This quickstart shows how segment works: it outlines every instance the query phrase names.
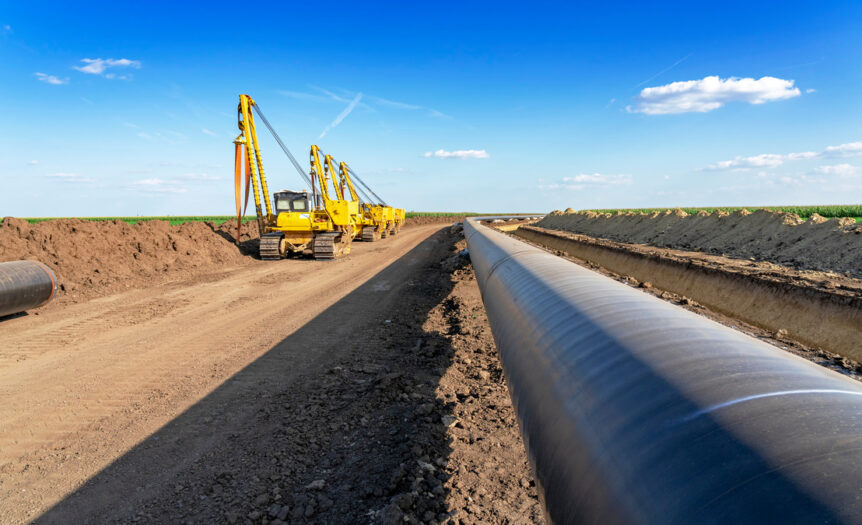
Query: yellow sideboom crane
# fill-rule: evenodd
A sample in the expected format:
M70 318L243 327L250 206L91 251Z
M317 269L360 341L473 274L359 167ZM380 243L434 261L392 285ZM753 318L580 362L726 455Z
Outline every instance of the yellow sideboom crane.
M348 210L350 214L349 221L352 233L351 237L354 239L362 233L363 229L363 219L361 206L361 202L353 192L348 193L343 180L340 175L336 167L338 164L332 155L325 154L323 164L326 177L333 185L339 201L350 203Z
M395 234L403 224L405 219L405 210L393 208L387 204L343 161L340 165L340 175L341 185L348 188L353 199L361 202L363 217L362 241L372 241ZM361 191L365 197L364 202L360 199L357 190ZM354 179L363 187L364 191L353 184ZM369 192L374 198L368 196Z
M360 204L360 215L357 222L360 230L359 234L362 241L368 242L372 242L380 239L382 232L386 231L386 221L381 206L373 206L369 203L370 199L366 196L365 201L363 201L349 176L349 169L346 163L341 162L339 166L339 173L340 187L342 194L346 197L345 192L349 192L350 198Z
M337 198L331 199L329 189L330 181L320 162L320 148L312 146L310 156L311 171L307 175L263 115L257 103L249 96L244 94L239 96L238 115L238 125L240 133L235 140L235 189L238 226L237 239L240 238L241 219L248 204L249 186L253 190L257 221L260 233L260 255L262 259L281 259L289 253L301 253L310 248L316 259L331 259L349 253L351 242L357 231L350 216L358 214L358 204ZM270 200L252 110L258 115L304 180L311 188L311 195L307 190L299 191L282 190L273 194L274 207ZM245 206L241 208L241 198L243 179L245 183ZM241 177L241 168L244 164L245 177ZM337 182L331 181L337 195Z

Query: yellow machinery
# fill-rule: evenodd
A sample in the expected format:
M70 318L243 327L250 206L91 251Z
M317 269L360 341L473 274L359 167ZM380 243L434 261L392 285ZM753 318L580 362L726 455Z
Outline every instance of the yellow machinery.
M240 210L242 181L240 166L245 164L245 207L248 203L249 182L253 192L258 224L260 232L260 255L262 259L281 259L289 253L301 253L309 248L316 259L331 259L349 253L351 241L359 232L355 219L359 216L359 202L345 200L339 190L337 181L331 179L320 160L320 148L315 145L310 148L310 173L306 175L261 112L257 104L247 95L240 95L238 110L238 126L241 132L235 140L235 188L238 222L238 236L244 210ZM252 110L256 112L304 179L311 186L311 194L307 191L279 191L274 194L274 207L271 205ZM335 189L335 195L330 194L330 183Z
M346 163L342 162L339 168L340 181L343 193L346 186L353 201L361 202L362 214L362 226L361 237L362 241L374 241L395 234L404 223L405 215L405 209L397 209L389 206L369 187L362 180ZM367 191L363 191L366 198L362 202L353 181L355 178ZM368 192L376 198L378 204L374 204Z
M362 202L358 193L349 175L349 169L345 163L341 162L339 166L339 187L344 198L349 194L351 200L359 203L360 209L360 214L357 222L360 229L360 239L367 242L372 242L380 239L387 230L387 223L382 206L373 206L367 202ZM328 167L331 157L327 156ZM334 166L330 172L334 175Z

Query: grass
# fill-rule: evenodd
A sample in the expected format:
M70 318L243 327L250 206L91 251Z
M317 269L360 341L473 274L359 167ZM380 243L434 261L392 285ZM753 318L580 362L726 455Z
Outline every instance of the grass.
M170 222L171 225L175 225L190 222L203 222L208 221L217 224L235 220L235 216L229 216L223 215L221 216L146 216L124 217L120 216L114 217L35 217L25 218L29 223L33 224L45 221L59 219L67 219L71 218L94 221L105 221L118 220L132 224L143 221L161 220ZM470 212L423 212L411 211L406 213L406 218L417 217L437 217L460 216L503 215L503 214L482 213ZM255 216L246 215L243 221L254 220Z
M852 217L858 222L862 222L862 205L812 205L808 206L756 206L734 207L715 207L681 208L687 214L695 214L702 210L710 213L719 210L729 213L743 209L751 211L762 209L792 213L806 219L815 213L827 218L842 217ZM582 210L611 214L628 212L643 213L663 212L671 208L643 208L639 209L604 209Z
M236 216L142 216L140 217L45 217L25 218L29 223L33 224L49 220L73 218L94 221L106 221L117 220L133 224L143 221L161 220L170 222L171 225L175 225L190 222L204 222L208 221L220 224L228 221L235 220ZM249 220L254 219L254 216L246 216L244 220Z
M515 213L517 214L509 213L491 213L461 212L427 212L409 211L405 213L406 218L417 217L439 217L462 216L484 216L507 215L541 215L544 213Z

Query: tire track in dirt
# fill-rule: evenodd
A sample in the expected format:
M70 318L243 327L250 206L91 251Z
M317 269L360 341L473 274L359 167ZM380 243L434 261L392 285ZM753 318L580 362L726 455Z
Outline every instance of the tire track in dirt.
M313 317L417 245L440 226L408 228L382 245L357 245L349 259L327 262L300 260L273 263L257 262L224 272L216 279L193 279L67 307L40 315L12 319L0 324L5 349L0 352L0 382L6 403L0 406L0 496L9 510L0 521L17 523L32 518L151 433ZM323 336L322 343L332 345L351 336L338 327ZM327 359L310 348L309 359Z

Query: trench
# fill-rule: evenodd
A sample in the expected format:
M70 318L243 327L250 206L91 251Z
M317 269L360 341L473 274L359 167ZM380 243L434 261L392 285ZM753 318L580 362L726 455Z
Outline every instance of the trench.
M776 278L772 275L758 275L707 264L698 253L675 251L672 256L665 251L531 226L522 226L509 230L512 235L539 245L547 249L578 258L618 274L634 278L647 287L654 287L687 297L714 311L771 332L780 333L791 339L832 352L857 361L862 361L862 300L857 292L840 289L824 289Z

